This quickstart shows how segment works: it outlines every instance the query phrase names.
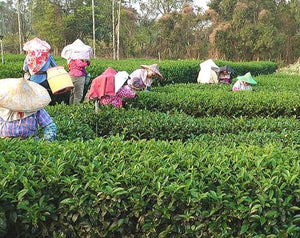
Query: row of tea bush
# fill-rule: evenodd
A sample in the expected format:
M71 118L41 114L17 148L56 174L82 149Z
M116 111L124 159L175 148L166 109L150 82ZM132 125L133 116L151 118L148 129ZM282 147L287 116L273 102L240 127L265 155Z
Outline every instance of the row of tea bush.
M87 72L91 74L92 78L94 78L104 72L107 67L111 67L118 71L126 71L130 74L132 72L143 64L149 64L158 63L160 71L164 77L164 79L156 79L153 84L154 86L178 83L193 83L197 81L197 77L200 70L200 63L204 61L194 60L165 60L161 62L158 62L154 60L146 59L129 59L116 61L115 60L91 59L91 65L87 68ZM243 75L248 72L251 72L254 76L262 74L270 74L275 72L277 68L277 64L270 61L236 62L215 60L215 63L220 67L227 65L231 66L235 72L234 76ZM0 78L15 78L22 77L23 69L23 62L25 58L25 55L5 55L5 64L0 64ZM63 65L67 71L67 61L60 57L54 57L58 65Z
M63 104L48 108L48 112L56 123L58 128L58 140L73 140L77 138L81 138L85 140L92 139L100 136L104 137L117 135L121 135L126 139L134 139L139 140L143 139L170 140L180 140L185 141L206 134L218 136L229 134L234 134L255 132L260 134L275 133L285 140L291 143L297 139L299 131L299 121L294 117L280 117L276 118L266 117L255 117L251 118L245 117L233 117L231 118L222 116L197 118L181 112L166 112L152 111L141 109L121 109L117 110L110 106L101 107L99 112L95 115L93 103L82 103L84 104L73 106L68 106Z
M169 111L149 110L131 106L118 110L109 106L100 107L99 113L95 114L93 101L74 106L62 104L46 108L58 126L58 139L50 144L33 140L1 139L0 180L0 235L7 237L161 237L173 236L188 237L210 237L214 236L235 237L293 237L300 231L298 214L300 197L299 182L299 120L295 116L271 117L234 116L196 117L174 110L177 104L169 104ZM172 91L169 87L159 87L153 90L168 94ZM141 92L137 99L142 101L153 93ZM185 88L190 89L193 85L188 84ZM206 85L209 91L212 85Z
M150 140L126 140L118 136L104 139L100 137L93 140L55 141L50 144L33 140L3 139L0 144L1 155L0 160L0 236L7 237L296 237L300 230L299 223L300 198L299 181L299 151L297 145L281 143L278 135L276 139L266 141L263 146L243 143L223 143L218 136L204 136L190 142ZM236 142L236 135L226 134L227 141ZM239 139L245 139L247 133L242 134ZM265 138L273 134L266 133Z
M63 103L45 108L58 126L57 140L50 143L39 140L0 139L0 237L163 237L284 237L297 237L300 231L299 148L299 77L280 74L256 75L258 85L253 87L253 92L231 92L231 85L200 85L195 83L200 62L178 61L178 65L170 63L168 70L161 64L161 69L169 85L162 86L159 81L152 89L150 93L138 92L138 97L127 101L127 106L120 110L104 105L96 115L93 100L72 107ZM125 70L126 62L112 61L114 66L120 63L120 70ZM95 70L100 65L103 71L108 65L94 62ZM181 71L181 64L194 69ZM21 56L14 56L16 60L22 61ZM135 60L136 68L142 60ZM194 72L187 77L183 72ZM143 63L154 62L146 59Z

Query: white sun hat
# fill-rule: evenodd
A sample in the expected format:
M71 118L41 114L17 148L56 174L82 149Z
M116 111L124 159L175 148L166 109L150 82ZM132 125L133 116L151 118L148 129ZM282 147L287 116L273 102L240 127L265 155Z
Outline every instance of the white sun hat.
M128 79L129 78L129 74L125 71L121 71L119 72L114 76L115 82L115 92L116 94Z
M90 60L90 59L92 55L92 48L88 45L84 44L80 39L77 39L71 44L64 47L61 53L61 57L62 57L68 60L73 59L79 59L86 60Z
M36 37L31 40L25 43L24 42L23 49L25 51L31 51L40 50L44 51L49 52L49 51L51 48L49 44L47 42L40 39Z

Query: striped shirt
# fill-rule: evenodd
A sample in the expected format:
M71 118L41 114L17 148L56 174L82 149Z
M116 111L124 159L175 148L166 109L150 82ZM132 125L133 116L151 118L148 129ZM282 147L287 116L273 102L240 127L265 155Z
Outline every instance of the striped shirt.
M47 112L43 109L41 109L35 113L25 118L19 120L9 121L5 122L0 116L0 137L17 137L26 138L30 136L32 136L36 134L39 126L44 129L44 135L45 139L50 140L50 141L54 139L56 135L56 127L53 121Z

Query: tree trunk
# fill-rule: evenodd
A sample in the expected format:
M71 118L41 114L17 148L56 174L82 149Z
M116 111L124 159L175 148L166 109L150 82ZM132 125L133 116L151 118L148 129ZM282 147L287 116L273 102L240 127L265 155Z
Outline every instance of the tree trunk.
M115 24L114 9L114 1L116 0L112 0L112 25L113 31L112 35L113 39L113 60L117 59L116 58L116 54L115 43Z
M17 0L17 9L18 19L18 23L19 39L19 53L22 54L22 40L21 29L21 25L20 10L20 0Z
M95 19L94 4L94 0L92 0L92 12L93 28L93 54L95 59L96 57L96 49L95 44L96 46L95 39Z
M120 12L121 4L121 0L119 0L118 16L117 32L117 60L119 60L119 53L120 37L120 31L119 33L120 29Z

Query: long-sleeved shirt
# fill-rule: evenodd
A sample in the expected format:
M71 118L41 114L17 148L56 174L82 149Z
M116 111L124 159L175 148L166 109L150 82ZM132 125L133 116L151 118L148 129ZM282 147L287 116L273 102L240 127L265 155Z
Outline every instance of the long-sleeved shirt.
M46 80L47 78L47 74L46 72L48 68L57 66L57 64L52 55L50 53L47 61L41 69L37 73L30 76L30 80L39 84L40 84ZM29 71L29 69L27 63L27 58L25 58L23 67L24 71Z
M44 135L44 139L50 141L54 140L56 137L56 126L50 116L45 110L46 109L41 109L27 117L17 120L9 121L5 121L0 116L0 137L3 138L8 137L12 138L17 137L26 138L30 136L33 136L37 134L38 126L43 128Z
M245 91L243 90L251 91L252 89L251 85L246 85L242 82L244 81L238 80L238 82L237 80L233 86L233 89L231 90L236 91Z
M76 60L71 60L68 65L69 71L69 75L77 77L86 76L86 72L85 67L90 65L90 61L85 61L78 59L74 59Z
M127 80L128 84L132 89L140 91L148 87L150 88L152 83L152 79L147 77L147 75L148 73L146 69L138 69L134 71L130 74L130 79Z

